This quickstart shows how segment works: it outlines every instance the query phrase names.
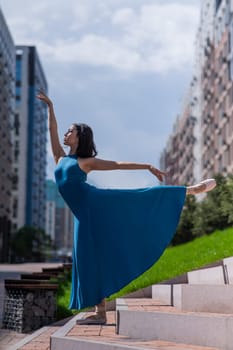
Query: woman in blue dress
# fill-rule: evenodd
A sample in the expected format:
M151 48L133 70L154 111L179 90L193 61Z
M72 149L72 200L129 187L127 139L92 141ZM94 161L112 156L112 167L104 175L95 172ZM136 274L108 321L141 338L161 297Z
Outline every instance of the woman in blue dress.
M196 194L209 191L214 188L216 184L214 179L205 180L194 186L157 186L153 187L127 190L123 189L101 189L86 183L87 175L90 171L111 170L132 170L145 169L162 181L165 173L150 164L130 162L118 162L96 158L97 153L94 142L92 129L86 124L72 124L64 136L64 145L69 146L70 150L68 156L65 152L59 141L57 125L52 101L42 92L36 97L47 104L49 112L49 126L51 145L56 165L55 174L56 182L61 194L74 215L74 239L72 273L72 286L70 302L70 309L80 309L96 305L96 314L79 321L79 324L106 324L105 298L116 292L147 270L157 261L169 244L175 232L183 206L186 194Z

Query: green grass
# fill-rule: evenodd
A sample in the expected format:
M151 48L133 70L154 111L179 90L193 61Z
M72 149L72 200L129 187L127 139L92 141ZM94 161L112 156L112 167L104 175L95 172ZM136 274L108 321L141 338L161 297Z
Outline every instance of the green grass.
M71 315L76 313L75 311L71 310L68 309L69 302L70 300L71 280L71 271L65 274L62 281L56 280L57 283L59 287L57 293L57 318L58 320L71 316Z
M157 263L154 264L151 268L120 291L109 298L112 299L142 288L168 279L198 268L226 257L233 256L233 227L222 231L217 231L210 235L195 239L194 241L174 247L167 248L162 256ZM70 287L70 281L66 281L65 285L61 287L62 293L58 297L58 309L61 308L61 317L71 315L70 310L66 310L69 303ZM64 315L63 312L69 312Z

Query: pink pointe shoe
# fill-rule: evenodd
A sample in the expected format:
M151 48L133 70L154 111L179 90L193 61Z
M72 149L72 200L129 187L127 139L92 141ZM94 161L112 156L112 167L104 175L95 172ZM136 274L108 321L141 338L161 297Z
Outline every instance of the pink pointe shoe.
M215 179L210 178L202 181L198 184L196 185L187 187L187 194L191 194L193 195L208 192L215 188L216 187L216 183Z

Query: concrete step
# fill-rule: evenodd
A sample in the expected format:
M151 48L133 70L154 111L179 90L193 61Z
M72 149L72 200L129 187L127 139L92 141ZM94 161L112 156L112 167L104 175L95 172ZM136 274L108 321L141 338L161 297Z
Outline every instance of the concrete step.
M212 267L195 270L187 273L188 277L188 283L191 284L225 284L228 282L227 271L227 266L223 264L223 265Z
M216 262L212 264L205 266L202 268L188 272L187 275L187 282L191 284L233 284L233 257L229 257L222 260Z
M225 271L226 279L226 283L233 284L233 257L230 257L223 259L223 264Z
M126 336L116 335L115 312L107 312L108 324L104 326L77 326L75 321L79 318L84 317L88 314L82 313L74 317L64 324L57 324L52 326L44 327L30 335L19 334L23 339L19 341L14 332L8 333L8 342L6 337L4 341L0 341L0 350L48 350L104 350L144 350L148 349L161 350L219 350L221 348L197 346L188 344L157 340L146 340L141 338L133 339ZM15 337L15 342L9 341L9 337Z
M183 274L162 282L161 284L183 284L187 283L194 284L233 284L233 257L229 257L224 259L208 264L202 267Z
M117 328L118 334L134 339L140 338L149 340L153 339L200 346L205 347L214 347L223 350L232 350L233 338L233 314L202 313L198 312L187 312L181 311L174 307L170 306L159 306L147 299L140 301L140 308L137 300L123 299L117 300Z
M185 311L200 312L216 313L229 314L233 314L233 285L173 285L173 306Z
M174 342L155 340L148 340L138 337L136 339L116 334L115 317L115 312L108 312L107 317L108 321L107 325L101 326L94 325L84 326L76 325L76 320L92 313L83 313L76 316L63 327L51 335L51 350L117 350L147 350L145 349L164 350L220 350L215 347L203 347L187 344L175 344Z
M196 284L198 285L185 284L167 285L160 284L152 286L152 298L163 301L163 303L173 306L186 311L207 312L233 314L233 285L204 285Z

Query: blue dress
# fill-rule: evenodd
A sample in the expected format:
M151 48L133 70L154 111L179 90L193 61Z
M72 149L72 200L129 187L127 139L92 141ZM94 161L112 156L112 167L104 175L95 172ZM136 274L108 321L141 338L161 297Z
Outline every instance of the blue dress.
M170 242L175 232L183 206L186 192L186 188L182 186L161 186L139 189L100 189L90 185L86 181L87 175L79 167L76 156L71 155L63 157L56 167L55 174L57 185L62 196L74 215L74 237L71 298L69 308L74 309L80 309L98 304L104 298L116 292L147 270L157 261Z

